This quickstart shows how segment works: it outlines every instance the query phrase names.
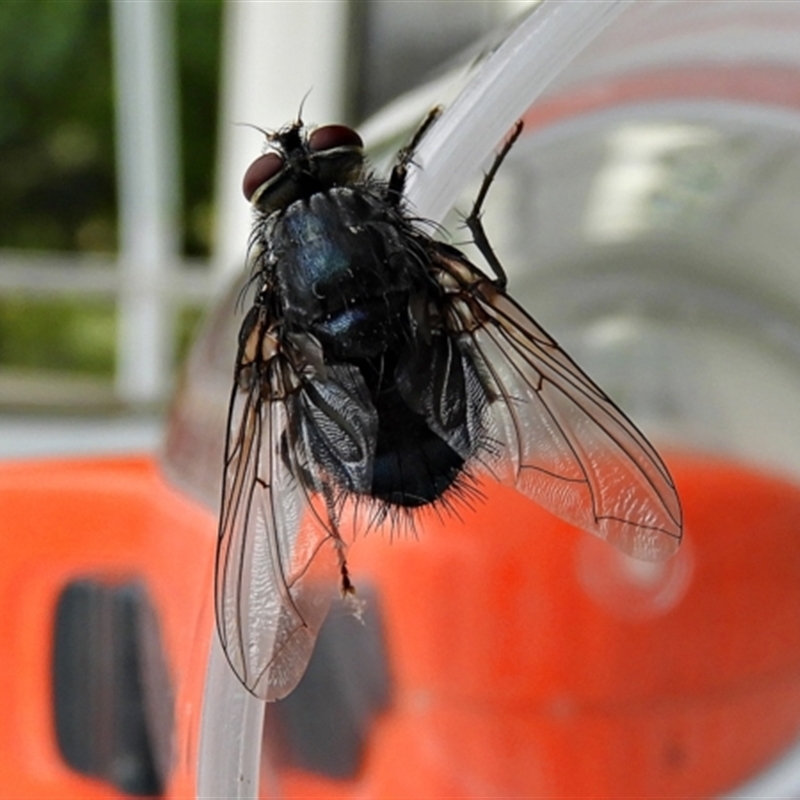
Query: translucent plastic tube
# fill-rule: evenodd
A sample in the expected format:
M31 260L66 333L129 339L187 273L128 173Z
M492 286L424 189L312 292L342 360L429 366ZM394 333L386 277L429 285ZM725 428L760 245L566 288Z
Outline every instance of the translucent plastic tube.
M206 683L198 767L198 797L218 800L220 798L258 798L261 746L265 703L249 694L235 676L222 651L218 636L214 633L210 652Z
M410 173L406 195L415 212L428 219L439 221L449 212L464 188L475 175L511 127L575 57L631 4L626 0L612 0L608 2L575 2L554 0L540 5L482 62L478 71L425 137L416 152L415 161L421 168Z

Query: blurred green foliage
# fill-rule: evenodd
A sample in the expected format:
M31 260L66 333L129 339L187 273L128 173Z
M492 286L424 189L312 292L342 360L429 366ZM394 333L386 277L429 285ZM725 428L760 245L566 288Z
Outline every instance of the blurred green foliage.
M117 247L113 85L109 0L0 0L0 247L43 250L112 252ZM222 0L160 0L173 3L176 16L176 53L179 62L184 253L195 257L209 254L216 136ZM72 298L43 302L14 297L0 297L0 364L37 368L54 368L110 376L113 370L116 325L113 304ZM176 346L184 351L198 312L190 308L179 315Z
M0 13L0 247L109 251L115 249L116 221L113 84L108 0L1 0ZM185 251L193 256L208 253L214 171L222 0L164 0L175 5L179 70Z
M111 379L113 375L116 337L116 310L112 301L89 300L79 297L63 297L56 299L38 300L17 296L0 297L0 364L11 365L29 370L42 370L56 372L70 372ZM196 328L204 313L202 308L186 304L179 309L175 319L176 361L181 362L190 348Z
M60 250L112 250L115 244L115 220L113 118L108 3L89 0L5 0L0 3L0 197L0 246Z
M60 298L56 300L36 301L20 297L5 297L0 300L0 362L22 365L30 369L73 371L93 375L111 377L113 368L115 333L115 313L112 301L101 302L77 298Z
M184 211L184 248L187 255L208 255L211 246L212 202L214 189L220 56L222 0L177 0L177 53L179 64L181 107L180 111L182 135L181 139Z

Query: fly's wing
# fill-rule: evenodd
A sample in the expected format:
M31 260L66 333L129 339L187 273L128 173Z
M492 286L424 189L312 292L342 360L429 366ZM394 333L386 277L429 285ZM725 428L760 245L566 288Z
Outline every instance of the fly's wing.
M299 432L292 450L293 454L303 454L304 461L316 465L309 476L310 481L317 484L316 489L332 497L329 487L336 486L347 492L364 494L368 492L372 482L373 452L378 429L378 415L370 399L365 382L358 368L344 364L329 364L324 367L322 375L305 376L302 390L293 397L289 410Z
M502 482L507 483L566 521L597 535L637 558L658 560L675 553L682 535L682 511L672 478L662 460L641 432L533 319L476 268L448 248L434 249L430 255L449 298L444 323L458 338L462 350L473 362L489 397L484 416L485 445L479 458L486 469Z
M238 379L233 391L230 409L216 567L215 599L218 633L231 666L248 691L268 701L285 696L293 689L305 671L318 632L326 616L338 575L339 562L331 520L325 510L321 510L300 475L305 466L302 452L287 450L287 432L291 423L287 394L276 391L272 400L261 381L251 379L246 381Z

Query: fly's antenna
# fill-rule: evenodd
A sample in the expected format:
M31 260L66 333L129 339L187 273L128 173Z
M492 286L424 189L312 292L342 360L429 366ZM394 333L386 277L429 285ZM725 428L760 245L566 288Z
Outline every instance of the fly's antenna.
M296 122L297 126L302 127L303 123L302 119L304 106L307 99L313 90L313 85L307 91L302 98L299 106L297 118Z
M254 124L246 122L238 122L233 124L240 127L247 127L255 130L262 134L268 142L274 141L275 137L275 132L264 129Z

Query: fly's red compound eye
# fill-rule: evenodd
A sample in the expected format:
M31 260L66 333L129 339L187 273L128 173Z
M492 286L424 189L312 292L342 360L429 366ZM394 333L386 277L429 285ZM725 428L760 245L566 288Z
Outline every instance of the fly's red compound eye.
M320 127L311 132L308 137L308 147L313 153L340 147L350 147L363 148L363 142L358 133L347 125L333 124Z
M283 158L276 153L272 152L263 155L258 158L250 165L245 174L243 181L243 192L247 200L250 201L257 189L280 172L283 168L285 163Z

